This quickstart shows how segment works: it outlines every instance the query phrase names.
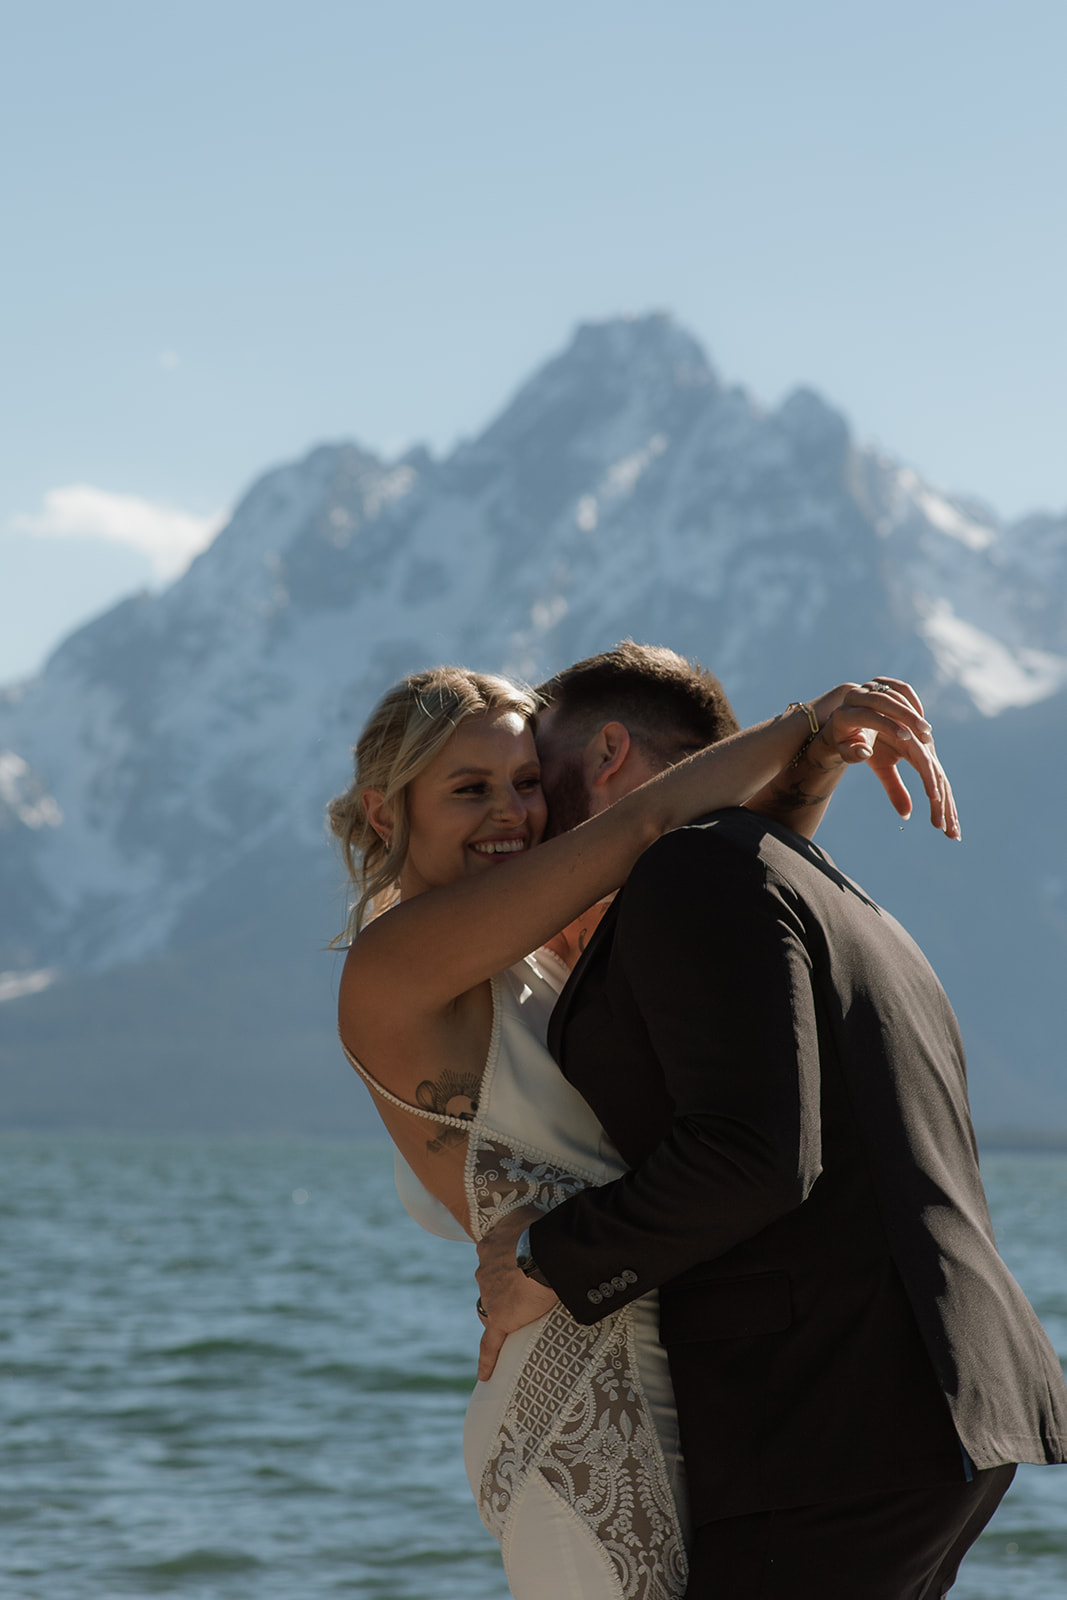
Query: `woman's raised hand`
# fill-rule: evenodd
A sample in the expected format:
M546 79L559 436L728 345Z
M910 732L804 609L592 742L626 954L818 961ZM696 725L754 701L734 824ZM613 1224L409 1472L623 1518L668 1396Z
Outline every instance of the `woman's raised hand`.
M898 772L899 761L906 760L919 774L930 805L931 824L953 839L962 838L952 788L935 751L930 724L924 718L922 703L914 689L905 681L881 676L862 685L843 686L811 703L822 726L804 755L814 766L830 767L838 763L866 762L878 777L897 813L904 818L911 816L912 800Z

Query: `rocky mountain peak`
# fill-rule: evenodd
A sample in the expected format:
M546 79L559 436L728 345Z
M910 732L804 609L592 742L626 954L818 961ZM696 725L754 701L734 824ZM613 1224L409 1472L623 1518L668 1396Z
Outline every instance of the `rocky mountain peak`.
M447 658L536 678L625 634L668 641L715 666L746 716L777 702L784 661L793 685L896 669L951 714L964 718L1042 699L1067 680L1067 641L1047 584L1067 550L1067 529L1047 518L1024 529L1028 560L1007 565L992 536L911 472L854 444L844 417L811 389L799 389L767 414L740 388L723 389L695 338L662 314L582 324L566 347L528 380L481 437L437 463L419 449L392 463L349 441L324 444L254 483L213 545L164 593L134 597L71 637L36 684L0 700L0 750L11 751L20 788L64 820L35 832L33 855L44 907L35 939L109 964L148 938L164 945L179 916L270 827L309 846L320 836L322 801L344 776L344 753L372 699L406 670ZM15 808L0 849L30 828ZM256 827L236 826L242 808L255 811Z
M718 382L699 343L664 314L580 324L567 348L531 375L478 443L488 451L510 451L535 434L560 446L569 439L575 452L632 448L650 427L667 424L684 394L718 390Z

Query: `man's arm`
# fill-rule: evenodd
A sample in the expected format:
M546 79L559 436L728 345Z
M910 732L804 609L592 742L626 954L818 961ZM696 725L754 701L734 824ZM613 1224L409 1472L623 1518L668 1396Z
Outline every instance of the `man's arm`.
M500 1349L508 1334L528 1324L552 1309L559 1299L556 1292L523 1275L516 1266L516 1245L525 1229L544 1215L538 1207L524 1206L498 1223L478 1246L479 1264L476 1274L479 1291L478 1309L485 1322L479 1353L478 1376L483 1382L491 1376Z
M818 1042L803 923L786 890L766 883L762 863L725 842L714 827L678 830L655 846L640 861L621 899L607 986L620 1026L644 1030L676 1109L669 1134L638 1167L605 1187L584 1190L531 1226L531 1244L537 1265L577 1320L590 1323L704 1260L716 1257L802 1203L820 1171ZM483 1270L496 1275L494 1290L508 1288L506 1251L493 1234L482 1251ZM519 1314L525 1291L519 1283L499 1301L511 1321ZM610 1126L611 1083L607 1080L597 1111Z

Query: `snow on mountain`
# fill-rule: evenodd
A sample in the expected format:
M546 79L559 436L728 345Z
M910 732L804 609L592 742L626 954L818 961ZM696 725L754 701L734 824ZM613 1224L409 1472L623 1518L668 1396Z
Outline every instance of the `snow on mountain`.
M745 717L842 678L889 671L912 678L937 716L965 724L1045 701L1067 685L1067 518L1036 516L1008 529L975 504L938 492L914 471L857 444L843 416L804 388L770 411L718 378L698 344L664 315L581 326L569 346L524 384L484 433L437 462L421 449L388 463L350 443L326 445L258 480L210 547L162 594L135 596L67 639L38 678L0 693L0 996L41 990L55 973L107 973L179 947L192 927L225 925L219 883L254 881L264 863L325 858L321 819L325 799L346 781L348 748L373 700L404 671L448 658L532 679L627 634L670 643L715 667ZM45 1005L52 991L16 1003Z

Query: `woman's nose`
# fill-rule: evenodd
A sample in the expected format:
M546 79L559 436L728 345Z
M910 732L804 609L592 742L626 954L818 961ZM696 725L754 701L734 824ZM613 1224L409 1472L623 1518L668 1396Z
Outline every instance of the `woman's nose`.
M509 785L497 792L494 814L502 820L511 821L521 821L525 816L525 804L523 798L513 786Z

